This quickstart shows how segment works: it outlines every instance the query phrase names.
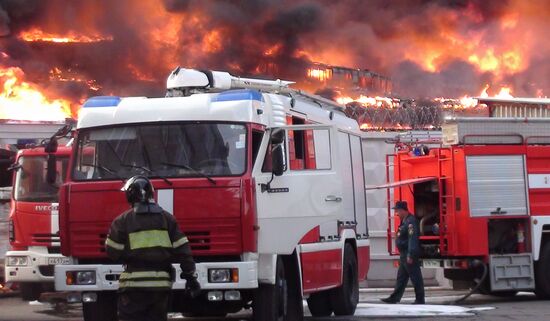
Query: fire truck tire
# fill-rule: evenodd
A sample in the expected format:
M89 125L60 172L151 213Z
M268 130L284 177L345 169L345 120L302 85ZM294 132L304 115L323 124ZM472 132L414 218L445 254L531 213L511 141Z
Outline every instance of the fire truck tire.
M332 306L331 299L331 295L330 291L325 291L312 294L310 296L307 300L308 307L313 317L326 317L331 315L333 311Z
M253 321L299 321L303 320L303 306L300 292L296 286L296 282L292 279L294 273L285 268L285 264L283 258L278 256L276 266L276 279L274 285L268 284L260 284L253 302Z
M344 251L343 270L343 282L341 286L332 290L331 293L331 298L334 314L338 316L353 315L355 312L359 299L358 265L355 252L351 244L346 243Z
M84 321L118 321L117 312L117 293L114 291L105 291L103 292L97 292L97 301L93 302L83 303L83 317Z
M535 292L538 298L543 299L550 299L550 275L547 273L550 269L550 241L547 241L541 250L539 261L536 263L535 278L536 289Z
M43 291L42 284L40 283L20 283L19 286L21 298L25 301L33 301L38 300L40 296Z

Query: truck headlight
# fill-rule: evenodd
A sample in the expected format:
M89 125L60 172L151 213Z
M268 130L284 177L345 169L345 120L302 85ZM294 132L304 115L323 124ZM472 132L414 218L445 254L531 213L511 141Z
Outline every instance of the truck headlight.
M26 256L8 256L7 259L7 266L27 266L29 263L29 258Z
M238 269L233 269L223 268L219 269L215 268L213 269L209 269L208 272L208 279L210 283L233 283L231 282L237 283L239 278L238 275Z
M96 275L95 271L69 271L71 272L66 272L66 284L69 285L92 285L96 284Z

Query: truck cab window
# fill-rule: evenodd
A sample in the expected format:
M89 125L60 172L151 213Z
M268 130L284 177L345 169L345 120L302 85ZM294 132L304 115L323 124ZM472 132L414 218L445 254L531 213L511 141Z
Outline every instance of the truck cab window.
M290 155L290 170L304 170L327 169L331 169L331 158L330 135L328 130L324 129L301 129L297 130L290 130L288 131Z
M255 164L258 154L261 143L264 133L260 131L254 130L252 132L252 163Z
M36 202L42 202L57 201L58 197L57 193L60 185L63 183L68 163L68 157L57 157L56 170L57 174L55 184L48 183L46 178L47 172L47 156L29 156L27 157L22 157L18 160L21 167L17 172L16 177L14 193L15 200L19 201Z
M290 167L291 170L296 170L305 169L305 163L306 145L305 132L302 130L292 130L288 132L289 141ZM297 117L291 117L292 125L301 125L305 124L305 120Z
M202 175L215 176L225 176L242 175L246 168L247 130L245 126L240 124L218 123L182 123L178 124L161 125L155 124L127 125L108 128L99 128L81 132L78 142L77 162L74 167L73 176L74 180L86 180L123 179L138 175L144 175L150 177L194 177Z

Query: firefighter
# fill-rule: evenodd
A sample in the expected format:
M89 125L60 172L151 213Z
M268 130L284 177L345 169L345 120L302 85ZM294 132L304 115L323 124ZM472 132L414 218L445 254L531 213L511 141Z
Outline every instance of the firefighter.
M396 244L400 254L399 268L398 270L396 284L393 292L389 297L381 299L383 302L392 304L397 303L401 300L409 279L410 278L414 288L416 298L414 304L425 304L425 295L423 281L419 261L420 248L419 241L419 225L417 219L408 210L407 202L403 201L398 201L393 208L400 219L401 223L399 226L396 240Z
M200 293L200 287L195 271L195 264L191 255L190 246L186 237L180 230L174 217L154 202L154 189L148 178L141 176L135 176L127 180L121 191L125 192L127 200L133 207L117 217L112 223L105 245L108 256L115 261L124 264L125 268L119 279L118 308L119 320L167 320L167 312L170 292L172 284L172 262L178 262L182 270L181 277L186 280L186 288L188 296L195 297Z

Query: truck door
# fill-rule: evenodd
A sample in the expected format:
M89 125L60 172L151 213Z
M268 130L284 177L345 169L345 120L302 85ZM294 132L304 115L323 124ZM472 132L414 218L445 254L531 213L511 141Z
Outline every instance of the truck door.
M265 136L260 150L265 152L262 159L256 163L253 173L256 183L256 192L258 223L260 227L258 243L258 252L264 253L289 254L293 252L296 246L307 233L315 229L320 229L321 233L327 240L338 235L337 221L341 211L344 197L340 180L338 173L338 160L335 156L339 151L334 127L325 125L299 125L295 126L280 127L286 131L284 144L286 169L282 176L274 177L268 188L264 188L272 178L270 164L271 160L270 153L271 148L269 135Z

